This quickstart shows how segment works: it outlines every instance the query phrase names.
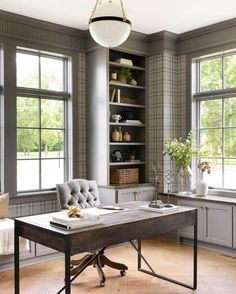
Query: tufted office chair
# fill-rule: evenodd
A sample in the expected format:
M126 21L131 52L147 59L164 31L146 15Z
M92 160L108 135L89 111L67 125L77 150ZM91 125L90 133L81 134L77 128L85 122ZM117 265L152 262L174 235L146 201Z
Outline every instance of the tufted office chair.
M62 184L56 184L58 203L61 209L69 209L70 206L77 206L80 208L87 208L97 206L100 204L98 188L96 182L87 180L79 179L75 179ZM104 255L104 252L98 255L94 261L90 261L97 252L91 252L79 260L72 260L71 265L71 276L76 276L79 274L85 269L86 265L93 265L97 269L100 279L100 287L106 286L105 285L106 278L102 268L106 265L112 268L119 270L121 275L124 276L125 272L128 268L123 264L117 263L110 260Z

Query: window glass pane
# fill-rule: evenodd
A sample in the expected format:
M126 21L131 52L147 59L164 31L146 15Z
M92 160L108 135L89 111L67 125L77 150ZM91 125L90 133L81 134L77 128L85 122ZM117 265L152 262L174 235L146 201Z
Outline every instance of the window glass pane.
M58 91L63 91L64 89L64 84L63 63L64 65L63 60L59 59L52 58L46 57L42 57L40 58L41 64L41 89L53 90Z
M224 156L227 157L236 157L236 128L231 128L233 129L226 129L225 132L225 136L224 149L225 153Z
M20 87L35 88L39 88L39 57L36 55L27 54L21 53L18 52L16 57L17 77L17 86Z
M208 151L212 154L217 154L217 156L221 156L222 154L222 130L220 129L214 129L212 130L201 130L200 133L200 145L204 147L208 146L207 147Z
M41 146L42 153L42 157L54 158L56 157L57 158L64 157L64 131L54 130L42 130L41 136L42 148Z
M221 127L222 125L222 101L220 98L219 100L215 100L201 101L200 104L200 127L202 128Z
M56 184L65 182L64 181L64 159L46 159L42 160L42 187L43 189L48 188L52 188L56 186Z
M231 88L236 87L236 55L229 55L231 56L226 56L224 59L224 87L227 88Z
M17 163L17 191L36 190L40 189L39 188L39 161L37 160L18 160Z
M17 129L17 158L38 158L39 156L39 130L31 129Z
M236 126L236 98L229 98L224 100L224 114L225 126Z
M214 159L213 163L212 160L205 160L212 162L212 166L211 173L212 174L206 175L206 179L209 185L209 186L218 188L222 188L223 186L223 182L222 165L222 160L220 159Z
M64 101L42 99L41 102L41 124L42 128L64 128Z
M235 178L236 180L236 159L228 159L224 161L224 187L227 188L232 189L236 189Z
M222 89L222 59L220 58L217 58L213 59L200 61L200 92L202 92L216 90Z
M39 127L39 99L34 98L22 97L17 97L17 126L20 127Z

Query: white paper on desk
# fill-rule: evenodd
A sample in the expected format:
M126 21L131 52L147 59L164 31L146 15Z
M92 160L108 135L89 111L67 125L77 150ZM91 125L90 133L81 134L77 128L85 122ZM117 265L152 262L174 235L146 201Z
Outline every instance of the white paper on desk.
M94 207L90 208L88 208L81 210L81 215L85 217L88 216L86 217L96 216L100 216L109 214L118 213L130 210L126 208L122 210L111 210Z

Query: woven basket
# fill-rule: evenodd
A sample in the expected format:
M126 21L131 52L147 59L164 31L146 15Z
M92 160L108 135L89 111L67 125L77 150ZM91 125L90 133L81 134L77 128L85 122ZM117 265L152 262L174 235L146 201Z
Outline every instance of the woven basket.
M112 168L110 174L110 180L111 184L121 184L138 183L139 181L139 169L137 168L124 169L120 169Z

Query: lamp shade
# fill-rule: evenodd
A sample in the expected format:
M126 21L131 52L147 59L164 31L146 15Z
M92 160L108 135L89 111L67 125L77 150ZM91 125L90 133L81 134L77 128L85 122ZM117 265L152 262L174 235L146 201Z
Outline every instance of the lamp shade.
M131 23L128 19L124 19L122 13L121 7L117 4L112 2L107 2L99 5L93 15L90 21L89 26L89 30L92 37L97 43L105 47L115 47L121 45L128 37L130 33L131 29Z

